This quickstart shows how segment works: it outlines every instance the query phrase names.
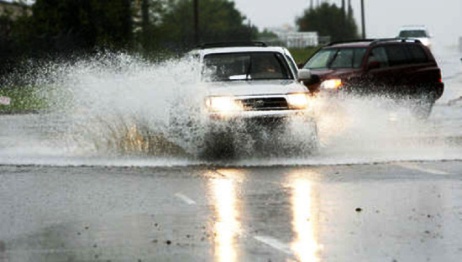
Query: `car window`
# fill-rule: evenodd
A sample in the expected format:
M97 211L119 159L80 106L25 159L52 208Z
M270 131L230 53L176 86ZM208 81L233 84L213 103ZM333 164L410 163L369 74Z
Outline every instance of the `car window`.
M274 52L246 52L242 53L211 54L204 56L204 63L203 76L205 81L222 81L245 80L281 79L291 79L290 69L282 54Z
M351 49L339 49L335 55L332 61L331 60L330 68L349 68L353 67L352 62L353 64L353 50Z
M424 30L417 29L415 30L403 30L399 33L399 37L417 37L415 38L422 37L428 37L426 31Z
M414 44L410 44L412 45L407 45L408 51L410 54L412 58L412 62L415 63L423 63L428 62L428 58L426 52L424 51L422 46Z
M329 62L335 54L336 53L336 49L324 49L326 50L321 50L314 55L305 65L304 68L307 69L314 69L327 68Z
M366 49L364 48L336 48L334 49L329 49L321 50L310 59L304 67L304 68L309 69L336 68L360 68Z
M388 58L390 67L391 66L397 66L411 63L411 60L409 56L408 58L407 51L405 45L387 45L385 48Z
M352 49L339 49L336 55L333 59L331 63L330 68L359 68L361 65L362 60L366 51L366 49L362 48L356 48Z
M376 61L379 62L381 68L389 66L388 57L384 47L376 47L371 50L371 51L368 58L368 62Z

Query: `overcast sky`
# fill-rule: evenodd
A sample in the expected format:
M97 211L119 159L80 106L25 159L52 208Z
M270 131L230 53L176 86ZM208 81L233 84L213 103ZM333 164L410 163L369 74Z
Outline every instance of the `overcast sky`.
M364 0L365 6L366 30L366 36L370 38L375 37L395 37L399 28L403 25L426 25L430 32L434 37L433 41L441 45L457 45L459 37L462 37L462 0ZM285 24L295 26L295 18L302 15L304 9L308 8L310 4L310 0L234 0L236 8L248 18L252 24L256 26L260 29L271 27L279 27ZM361 0L351 0L358 27L361 33L361 15L360 4ZM341 4L341 0L326 0L331 3L336 3L339 7ZM313 0L314 4L319 0Z

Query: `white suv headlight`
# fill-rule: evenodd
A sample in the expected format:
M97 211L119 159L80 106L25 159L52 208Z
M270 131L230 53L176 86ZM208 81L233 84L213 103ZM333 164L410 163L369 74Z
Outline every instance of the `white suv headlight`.
M239 111L243 110L243 108L242 104L238 101L236 101L234 97L228 96L218 96L214 97L208 97L206 100L206 105L209 110L213 112L226 113L235 111Z
M309 103L309 99L308 94L304 93L294 93L292 94L288 94L287 97L287 101L289 105L289 107L299 109L303 109L307 108Z

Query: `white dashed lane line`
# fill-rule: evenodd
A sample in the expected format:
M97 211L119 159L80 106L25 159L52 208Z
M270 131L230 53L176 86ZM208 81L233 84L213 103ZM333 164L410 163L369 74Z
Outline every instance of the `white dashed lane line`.
M176 197L183 201L184 202L189 205L195 205L196 203L196 202L187 196L181 193L176 193L175 196Z
M245 233L246 232L241 232L240 235L247 237L251 237L257 241L262 243L276 250L292 257L294 254L290 247L290 245L280 241L277 239L267 236L251 236ZM196 202L187 196L182 193L178 192L174 196L179 199L185 203L189 205L194 205L197 203Z
M439 175L450 175L452 174L445 171L435 169L425 168L413 163L396 163L395 166L401 167L406 169L418 171L430 174Z
M258 241L267 245L275 249L288 255L293 255L293 253L289 245L286 244L274 238L266 236L254 236L253 238Z

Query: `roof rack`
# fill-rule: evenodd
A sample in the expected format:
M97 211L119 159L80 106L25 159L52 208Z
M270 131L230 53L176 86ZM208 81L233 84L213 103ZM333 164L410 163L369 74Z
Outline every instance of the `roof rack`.
M398 37L394 38L387 38L367 39L359 39L343 41L337 41L327 44L327 46L331 46L336 44L349 43L367 42L371 42L371 45L375 45L379 43L386 42L390 42L394 41L399 42L397 41L404 42L410 42L421 43L421 41L417 39L413 38L407 38Z
M351 40L341 41L336 41L328 43L326 46L329 46L337 44L348 43L366 42L371 42L375 40L376 39L355 39Z
M374 45L383 42L390 42L394 41L401 42L408 42L421 43L421 41L417 39L413 38L406 38L399 37L395 38L389 38L377 39L372 42L371 45Z
M247 47L251 46L258 47L267 47L267 44L263 42L255 41L252 41L248 42L225 42L209 43L205 43L198 46L198 48L204 49L208 48L225 47Z

